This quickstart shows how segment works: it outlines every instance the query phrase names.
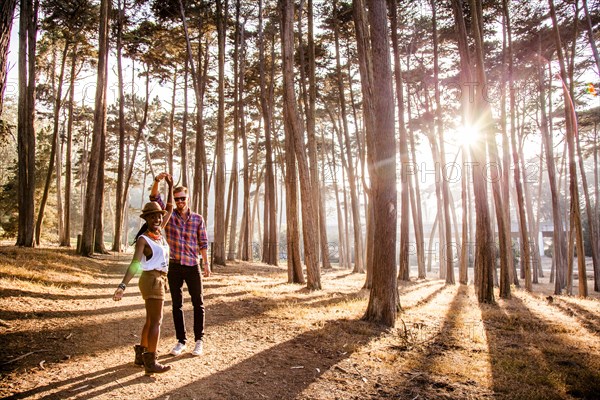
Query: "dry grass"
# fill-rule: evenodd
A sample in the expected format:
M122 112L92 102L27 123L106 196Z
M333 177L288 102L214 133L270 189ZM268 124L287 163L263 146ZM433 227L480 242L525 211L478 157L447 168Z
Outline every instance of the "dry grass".
M160 349L162 361L173 366L173 371L152 380L133 367L131 346L136 343L144 318L143 303L134 284L119 305L110 298L130 258L126 255L89 259L75 256L73 251L54 249L23 249L7 246L0 249L0 397L26 398L261 399L572 399L597 399L600 392L600 302L595 291L589 299L561 296L546 297L553 291L549 283L536 284L534 294L515 289L511 300L499 300L496 305L478 305L472 286L447 286L434 279L401 283L400 291L403 310L394 329L385 329L360 321L368 301L368 291L362 289L364 276L337 269L322 272L324 290L309 293L303 286L286 284L287 274L284 268L239 262L218 269L204 284L207 319L205 354L201 357L165 355L174 341L170 301L166 302ZM191 304L185 303L187 323L191 326Z

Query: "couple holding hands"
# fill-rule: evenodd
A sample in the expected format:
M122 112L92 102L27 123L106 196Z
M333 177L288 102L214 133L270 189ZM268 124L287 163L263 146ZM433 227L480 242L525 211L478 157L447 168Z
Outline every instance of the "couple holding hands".
M205 309L203 301L202 275L200 271L202 263L204 277L210 276L210 271L207 254L208 242L205 223L202 216L190 210L188 206L188 189L183 186L173 187L173 177L166 173L161 173L155 177L150 194L150 201L144 205L140 216L146 222L136 237L133 257L122 281L113 295L113 300L118 301L122 299L128 283L141 270L138 286L145 302L146 318L142 331L140 344L134 346L135 352L135 365L144 366L146 375L169 371L172 367L158 363L156 353L159 339L163 313L163 307L167 283L171 294L173 318L177 342L169 354L177 356L185 350L187 340L183 310L183 284L186 283L193 304L195 345L192 354L199 355L203 352ZM164 179L168 186L167 203L163 201L159 192L159 183Z

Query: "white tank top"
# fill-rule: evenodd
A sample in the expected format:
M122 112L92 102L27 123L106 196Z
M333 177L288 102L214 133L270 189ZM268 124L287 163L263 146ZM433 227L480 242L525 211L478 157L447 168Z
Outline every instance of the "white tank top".
M141 265L143 271L148 271L155 270L163 272L167 272L169 263L169 247L167 242L164 237L165 236L161 237L160 243L152 239L145 235L141 235L146 241L152 250L152 256L148 261L145 255L142 256Z

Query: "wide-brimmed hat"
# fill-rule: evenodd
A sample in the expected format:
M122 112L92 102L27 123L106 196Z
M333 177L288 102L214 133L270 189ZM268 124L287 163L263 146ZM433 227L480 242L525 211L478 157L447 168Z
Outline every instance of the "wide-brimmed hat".
M164 215L168 212L167 211L162 209L158 202L154 202L156 201L152 201L146 203L143 208L140 217L144 218L149 215L155 213L160 213Z

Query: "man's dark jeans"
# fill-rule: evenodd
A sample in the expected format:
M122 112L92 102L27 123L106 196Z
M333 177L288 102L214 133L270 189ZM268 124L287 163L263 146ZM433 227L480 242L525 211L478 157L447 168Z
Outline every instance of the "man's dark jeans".
M177 340L185 345L187 339L186 336L185 322L183 310L183 284L186 283L192 301L194 312L194 330L195 340L202 340L204 335L205 308L203 301L203 292L200 269L198 265L194 266L184 266L170 261L169 266L168 276L169 289L171 293L172 303L172 311Z

